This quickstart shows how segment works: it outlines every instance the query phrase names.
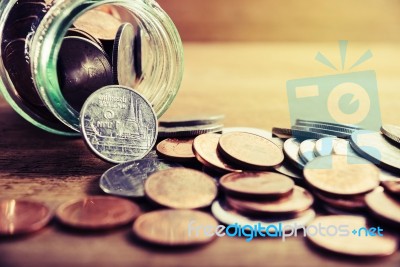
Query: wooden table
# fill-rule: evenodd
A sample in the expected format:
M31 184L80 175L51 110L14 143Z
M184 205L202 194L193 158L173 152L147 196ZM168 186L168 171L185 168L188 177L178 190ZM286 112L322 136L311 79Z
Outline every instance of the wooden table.
M340 73L329 69L314 60L315 54L320 51L327 55L335 64L339 65L339 54L336 43L272 43L268 44L185 44L186 70L181 92L166 116L189 113L226 113L225 125L257 127L269 130L273 126L289 126L289 117L286 90L286 80ZM291 238L284 242L277 239L258 239L247 243L244 239L221 238L206 246L188 249L173 249L157 248L143 244L131 235L130 226L100 234L80 233L66 230L54 222L42 231L26 237L0 239L0 266L190 266L354 266L400 266L400 253L380 260L366 260L343 257L323 252L309 245L304 238ZM99 176L112 165L101 161L88 151L81 139L69 139L48 134L37 129L20 118L1 99L0 104L0 198L27 198L45 202L54 209L62 202L81 196L101 194L98 185ZM400 124L399 102L400 96L400 46L385 44L350 43L348 51L348 65L353 62L367 49L371 49L375 57L353 71L371 69L377 72L383 122Z

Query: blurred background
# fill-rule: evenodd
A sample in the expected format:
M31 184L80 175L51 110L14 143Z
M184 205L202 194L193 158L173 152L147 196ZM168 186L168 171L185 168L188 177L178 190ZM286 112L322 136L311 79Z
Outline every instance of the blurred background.
M399 29L400 21L400 1L394 0L336 0L332 1L310 0L305 1L293 0L283 0L277 1L267 0L159 0L157 2L166 10L177 26L184 41L197 42L214 42L237 41L243 42L284 41L334 41L341 40L382 42L395 41L400 41L400 33Z

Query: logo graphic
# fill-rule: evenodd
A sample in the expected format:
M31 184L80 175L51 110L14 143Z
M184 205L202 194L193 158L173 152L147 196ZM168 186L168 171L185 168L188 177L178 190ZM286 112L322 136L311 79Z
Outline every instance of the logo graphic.
M287 92L290 110L291 124L295 125L297 119L302 119L334 123L354 125L370 130L377 131L381 125L381 120L377 82L375 73L372 69L367 71L351 72L324 76L290 80L287 83ZM341 71L345 71L345 63L348 41L339 41L341 60ZM372 52L368 50L347 70L351 70L360 65L372 57ZM318 52L315 59L331 69L338 70L323 54Z

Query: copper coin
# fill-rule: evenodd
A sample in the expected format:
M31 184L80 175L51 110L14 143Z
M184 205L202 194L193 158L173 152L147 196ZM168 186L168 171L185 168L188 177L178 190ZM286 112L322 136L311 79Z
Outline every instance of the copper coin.
M198 161L205 165L205 166L220 172L237 172L241 171L237 169L224 162L217 149L219 140L222 134L207 133L209 134L203 134L198 136L194 139L193 146L193 150Z
M160 205L171 208L180 209L193 209L205 207L211 205L212 201L216 198L218 190L215 182L211 177L204 173L192 169L182 168L172 168L157 172L149 176L145 183L145 193L151 200Z
M272 130L272 135L283 139L287 139L292 138L293 134L291 129L285 128L281 128L273 127Z
M148 242L160 245L171 246L200 245L214 240L216 236L210 234L200 227L206 227L212 231L218 226L218 222L210 215L203 212L191 210L158 210L141 215L135 222L133 225L133 232L140 238Z
M335 215L317 217L308 227L319 228L321 230L315 234L307 234L308 239L315 245L324 249L337 253L355 256L385 256L393 254L397 249L397 242L396 238L386 233L382 237L375 233L375 236L369 235L365 235L365 231L361 231L361 230L369 227L365 218L360 216ZM320 235L322 229L326 229ZM360 230L360 235L357 234Z
M399 144L400 144L400 128L399 126L391 125L382 125L381 130L381 131L385 136Z
M77 28L86 32L98 39L103 40L114 40L118 31L120 24L121 26L121 21L117 19L113 16L104 12L97 10L89 10L79 17L73 24Z
M272 201L259 201L259 202L243 200L235 199L230 197L226 197L228 205L229 205L236 210L241 213L246 214L255 214L264 215L268 214L279 215L295 214L300 213L310 208L313 203L313 197L308 191L301 187L295 186L292 194L285 198Z
M375 190L367 195L365 199L366 203L368 207L374 214L383 219L391 222L396 224L400 226L400 201L396 200L388 195L382 190Z
M284 156L281 148L278 147L275 143L270 140L257 135L241 132L232 132L221 135L219 142L218 148L222 155L231 161L246 169L263 170L274 167L282 163Z
M394 196L396 196L400 197L400 180L395 180L391 181L384 181L381 183L383 187L384 187L386 191Z
M37 202L25 200L8 199L6 200L0 200L0 235L10 235L23 234L32 232L37 231L41 229L46 226L52 217L50 210L47 206Z
M193 152L193 143L194 139L190 138L191 139L178 139L171 138L161 141L156 147L158 154L168 159L170 159L176 161L190 161L196 158Z
M366 208L365 198L365 194L346 197L334 196L328 195L318 191L313 191L314 195L321 200L327 204L335 208L352 211Z
M313 187L323 192L338 195L353 195L362 194L371 191L379 185L379 169L374 165L368 161L358 157L349 157L341 155L331 155L329 156L318 157L306 165L304 171L304 175L307 182Z
M91 196L85 198L68 202L63 204L58 208L56 213L57 217L62 223L71 227L80 229L99 230L114 228L131 222L141 213L139 206L132 202L124 199L107 196Z
M220 179L219 182L222 187L228 194L247 197L283 197L288 195L292 193L294 186L294 182L289 178L283 175L277 173L271 172L242 172L240 173L231 173L227 174Z

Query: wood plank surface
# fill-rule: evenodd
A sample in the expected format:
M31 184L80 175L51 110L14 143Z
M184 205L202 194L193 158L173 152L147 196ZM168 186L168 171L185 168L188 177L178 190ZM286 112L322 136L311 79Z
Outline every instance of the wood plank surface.
M185 44L185 76L181 91L166 116L196 113L226 113L225 126L245 126L269 129L274 126L289 126L288 106L285 88L287 80L341 73L329 69L314 60L315 54L320 51L327 55L336 64L340 63L337 43L313 43L233 44ZM400 253L381 259L362 259L343 257L318 250L308 244L303 237L291 238L284 242L277 239L257 239L247 243L244 239L224 237L204 247L181 249L167 249L143 244L132 235L129 226L104 233L85 233L68 230L54 222L38 233L24 237L12 238L0 238L0 266L175 266L322 266L326 267L341 266L400 266ZM99 176L111 165L97 158L87 150L82 140L78 138L73 139L55 136L37 129L20 118L1 99L0 107L0 198L24 198L42 201L54 209L62 202L81 196L101 194L98 185ZM377 43L350 43L348 51L348 63L353 62L367 49L371 49L375 57L353 71L364 70L375 70L378 82L383 122L400 124L399 102L400 96L400 46Z

